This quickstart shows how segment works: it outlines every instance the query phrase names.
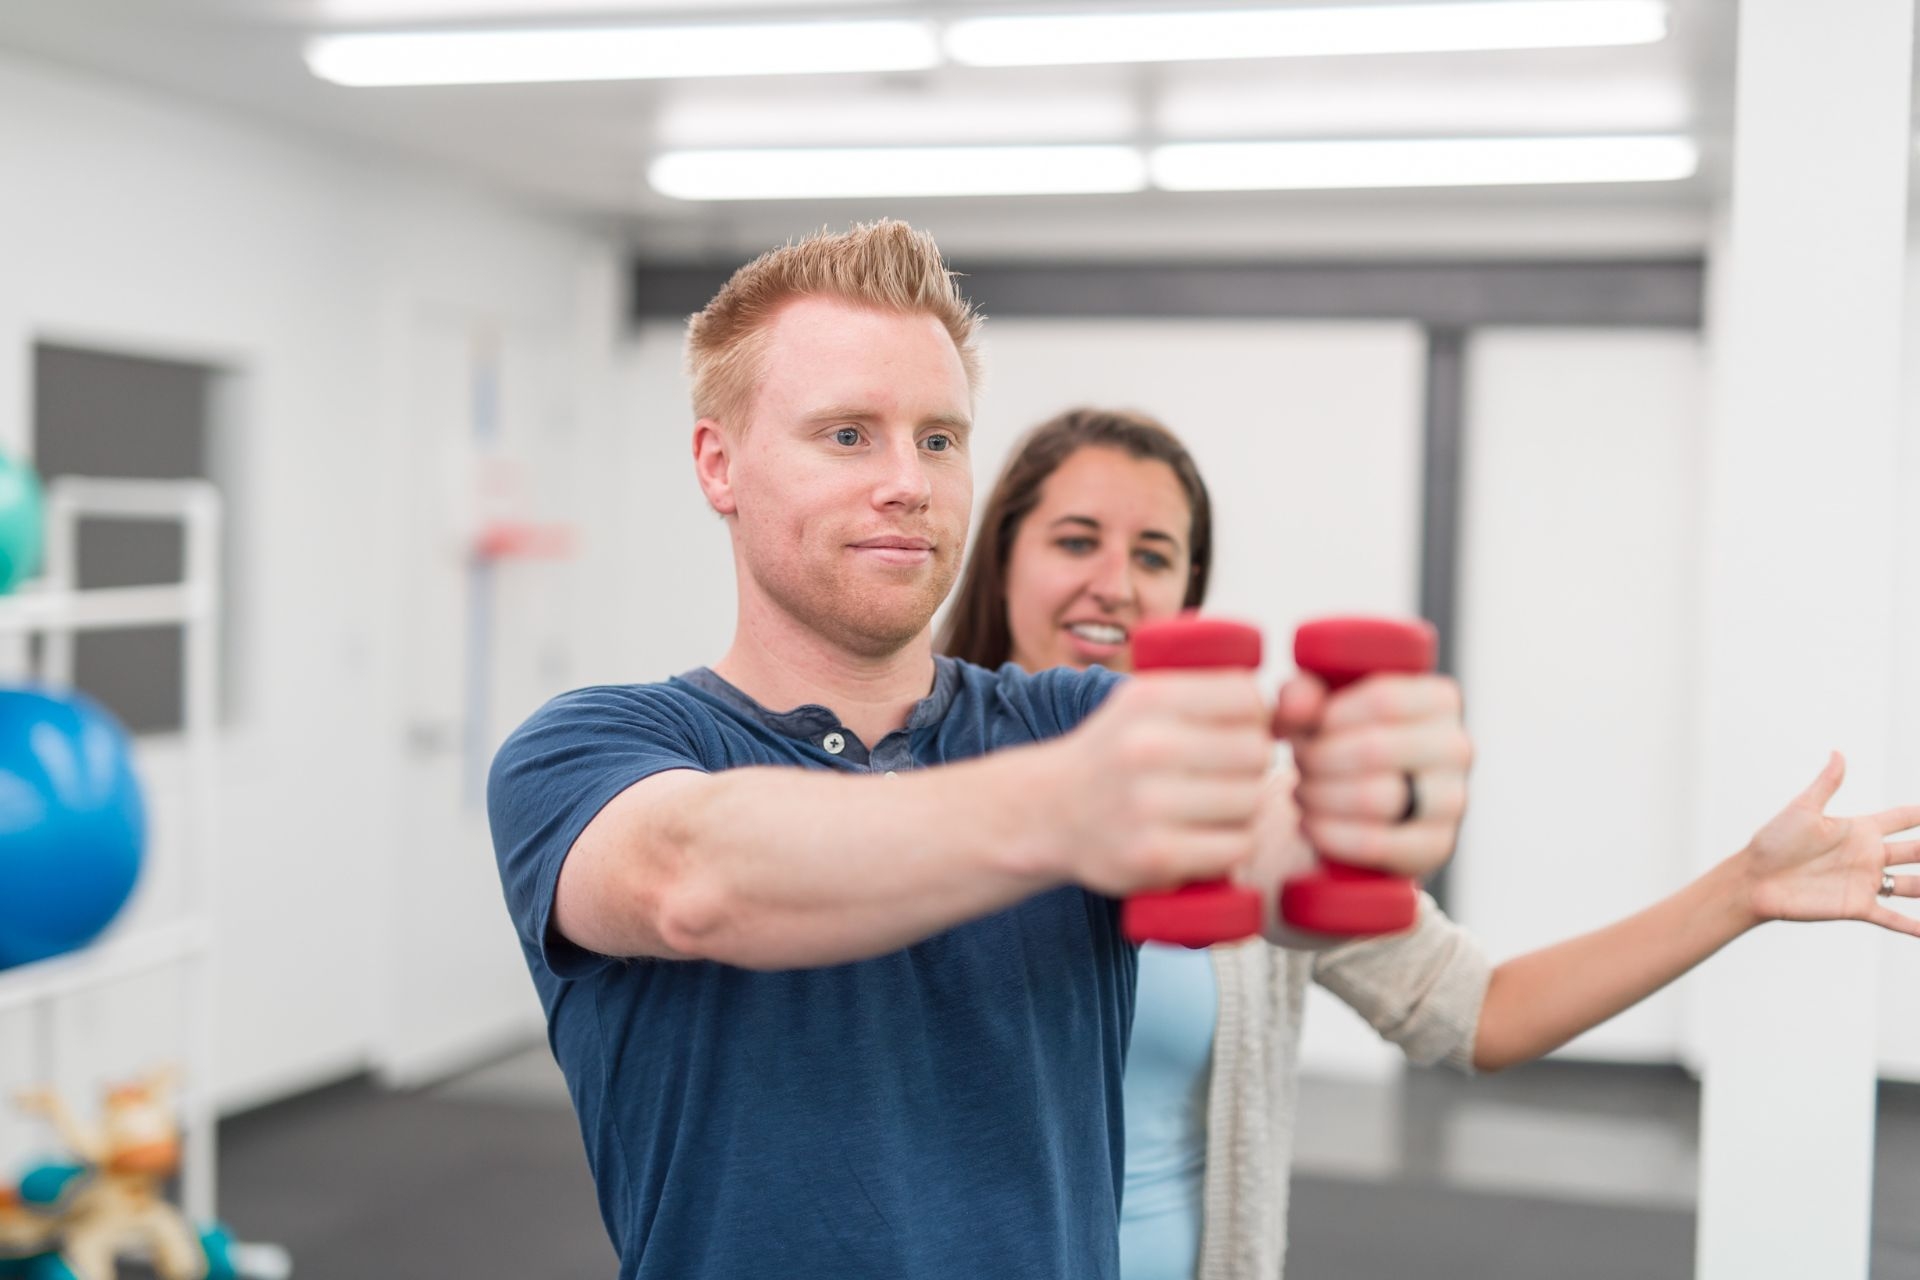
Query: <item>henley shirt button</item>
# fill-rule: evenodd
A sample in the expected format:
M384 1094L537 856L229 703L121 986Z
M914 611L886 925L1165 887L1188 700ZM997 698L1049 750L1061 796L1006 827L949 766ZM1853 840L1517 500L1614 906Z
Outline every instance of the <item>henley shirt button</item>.
M839 732L830 732L824 736L821 743L822 747L830 754L838 755L842 753L845 747L845 739Z
M887 770L885 773L885 777L889 778L893 778L897 776L896 770Z

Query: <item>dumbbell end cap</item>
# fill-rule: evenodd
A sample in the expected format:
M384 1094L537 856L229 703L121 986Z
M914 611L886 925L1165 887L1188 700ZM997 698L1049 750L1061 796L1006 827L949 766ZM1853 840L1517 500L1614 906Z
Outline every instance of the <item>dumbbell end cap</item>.
M1130 641L1135 670L1226 668L1258 669L1262 660L1262 637L1257 627L1229 619L1200 616L1190 611L1176 617L1145 623L1136 628Z
M1310 874L1284 883L1280 898L1280 916L1287 925L1306 931L1339 936L1364 937L1402 932L1414 926L1418 911L1418 889L1411 880L1382 875L1363 879L1330 877L1324 874Z
M1122 903L1122 930L1129 941L1139 943L1150 941L1197 947L1239 940L1261 932L1263 904L1257 891L1223 880L1186 885L1176 890L1132 895Z

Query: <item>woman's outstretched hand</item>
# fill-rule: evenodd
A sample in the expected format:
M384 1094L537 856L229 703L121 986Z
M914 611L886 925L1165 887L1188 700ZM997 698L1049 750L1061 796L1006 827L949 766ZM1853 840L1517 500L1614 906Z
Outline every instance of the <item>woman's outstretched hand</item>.
M1920 862L1920 838L1894 842L1887 837L1920 825L1920 805L1901 806L1871 814L1848 817L1827 815L1825 809L1845 778L1845 759L1836 751L1811 785L1757 832L1741 855L1746 865L1749 906L1757 920L1863 920L1894 931L1920 936L1920 920L1892 909L1879 899L1884 877L1889 868ZM1893 875L1894 897L1920 898L1920 875Z

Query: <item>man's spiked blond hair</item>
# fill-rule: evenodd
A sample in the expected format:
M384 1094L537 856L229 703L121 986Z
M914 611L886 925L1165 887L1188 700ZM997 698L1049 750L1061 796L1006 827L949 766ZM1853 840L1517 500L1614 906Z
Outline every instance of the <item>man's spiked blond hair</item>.
M695 415L740 429L760 375L767 324L784 304L803 296L827 297L878 310L933 316L945 327L961 358L970 390L978 386L979 358L975 343L981 317L961 294L931 235L894 219L855 224L843 233L819 232L769 251L739 269L709 303L687 321L686 358Z

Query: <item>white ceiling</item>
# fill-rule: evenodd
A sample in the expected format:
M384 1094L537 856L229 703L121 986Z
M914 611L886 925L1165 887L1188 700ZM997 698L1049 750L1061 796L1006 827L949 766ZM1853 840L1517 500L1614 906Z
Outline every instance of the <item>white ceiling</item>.
M353 90L315 80L302 62L302 42L313 33L409 26L477 26L533 21L709 20L839 13L945 15L965 10L1086 8L1086 0L704 0L12 0L0 6L0 47L299 128L376 146L474 176L556 208L615 221L660 253L724 252L877 209L861 204L687 206L647 191L645 163L665 146L1216 138L1369 137L1680 131L1699 137L1706 157L1700 177L1677 184L1441 192L1180 194L893 202L887 210L941 226L943 241L981 240L1009 253L1295 250L1328 252L1669 250L1699 243L1708 196L1722 171L1731 98L1733 0L1673 0L1672 35L1657 46L1066 68L945 69L909 74Z

